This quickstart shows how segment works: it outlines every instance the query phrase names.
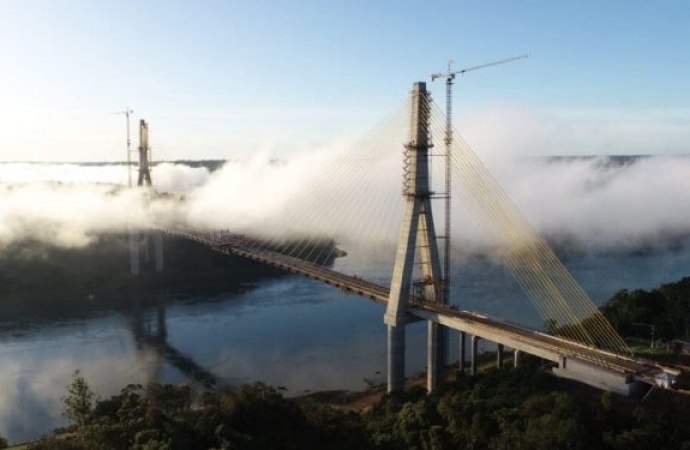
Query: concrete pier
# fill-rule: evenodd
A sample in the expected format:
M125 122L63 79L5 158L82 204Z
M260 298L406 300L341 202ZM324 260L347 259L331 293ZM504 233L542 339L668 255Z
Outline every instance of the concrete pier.
M437 323L430 321L428 323L427 348L427 368L428 372L427 379L427 389L430 393L437 388L439 383L443 381L443 379L448 359L448 329Z
M393 326L388 324L388 347L387 374L388 392L401 391L404 389L405 375L405 330L404 325Z
M480 338L476 335L472 335L471 342L471 355L470 374L474 376L477 374L478 362L478 345Z
M503 367L503 363L504 359L503 356L504 348L503 344L497 344L497 351L496 358L497 356L496 362L497 366L499 369Z
M466 332L459 332L459 361L458 366L460 373L465 373L466 351Z
M516 369L519 365L519 363L521 356L521 351L518 349L516 349L515 348L513 357L514 361L514 366Z

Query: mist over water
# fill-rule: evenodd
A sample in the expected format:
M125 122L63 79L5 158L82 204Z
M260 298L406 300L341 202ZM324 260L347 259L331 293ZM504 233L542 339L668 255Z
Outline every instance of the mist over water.
M530 160L522 161L514 171L507 167L498 170L509 193L541 234L568 237L584 248L604 251L634 249L642 245L646 246L667 245L670 240L686 237L690 229L690 212L683 206L690 204L689 176L690 172L690 158L681 156L672 157L606 158Z
M383 160L362 162L374 174L369 178L358 177L338 165L343 152L303 154L288 161L276 161L266 154L240 162L229 162L216 170L180 163L157 164L152 172L157 191L165 195L151 197L145 189L126 190L127 174L124 166L64 164L0 164L0 250L28 238L64 247L85 248L99 233L119 233L151 222L249 230L279 227L310 233L332 232L348 255L335 261L335 269L357 274L363 271L383 283L390 278L402 207L400 151ZM534 227L552 243L584 290L600 305L620 288L648 288L686 276L690 257L690 158L665 156L637 158L576 158L488 159L486 163ZM268 281L240 294L188 297L167 306L167 343L231 385L261 380L287 388L286 395L296 395L307 390L366 387L364 380L385 381L385 330L382 324L382 307L305 279L292 277ZM30 325L12 324L0 330L0 354L7 363L0 370L0 432L14 441L31 438L62 423L60 399L73 371L79 367L103 397L114 394L126 383L154 380L177 383L191 381L157 351L136 338L130 316L104 312L101 316ZM541 322L506 270L484 253L491 245L459 200L453 203L453 302L466 309L480 311L509 320L539 327ZM408 375L424 369L424 328L414 324L408 334ZM142 319L147 327L155 323L155 310L146 310ZM439 183L441 165L434 163L433 182ZM6 326L13 318L3 317Z
M302 232L337 235L340 241L396 243L401 206L399 153L381 163L366 179L338 169L337 158L341 155L324 153L299 155L290 161L278 162L265 155L239 162L229 162L216 171L177 163L162 163L152 169L157 192L174 195L150 198L145 189L123 189L127 176L124 166L104 165L0 163L0 245L6 245L14 240L30 237L63 246L82 246L88 244L95 233L126 231L128 226L145 226L153 221L173 225L179 223L212 228L251 229L299 228ZM588 251L637 250L641 247L665 247L690 234L690 190L690 157L657 156L636 158L606 157L576 158L488 159L488 166L539 233L561 243ZM453 238L458 245L472 251L486 244L486 238L462 205L456 202L453 214ZM439 163L434 173L434 180L441 181Z

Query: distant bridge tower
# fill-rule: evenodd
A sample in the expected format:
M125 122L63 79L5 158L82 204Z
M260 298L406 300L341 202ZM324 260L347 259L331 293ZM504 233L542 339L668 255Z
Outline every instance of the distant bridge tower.
M441 266L432 213L429 168L429 150L432 146L429 140L428 121L429 123L430 99L424 82L418 82L413 85L412 98L410 132L410 141L405 147L405 167L403 193L405 200L405 204L389 298L384 320L388 327L388 392L404 389L405 371L405 333L404 328L409 319L407 308L413 284L420 288L417 294L427 301L445 303ZM427 366L428 370L427 387L429 391L435 389L446 363L447 356L447 330L435 323L429 321ZM411 283L416 253L419 253L422 280L417 283Z
M142 248L148 256L149 244L149 235L153 238L153 242L155 263L155 269L159 272L164 269L163 238L161 231L156 231L144 234L143 238L138 230L130 229L130 266L132 275L139 275L141 268L141 259L140 255ZM141 118L139 130L139 157L138 186L143 186L152 187L152 181L150 171L150 154L148 124Z
M140 121L139 134L140 144L138 149L139 151L139 167L138 186L146 185L151 187L152 183L150 172L150 150L148 140L148 125L142 118Z

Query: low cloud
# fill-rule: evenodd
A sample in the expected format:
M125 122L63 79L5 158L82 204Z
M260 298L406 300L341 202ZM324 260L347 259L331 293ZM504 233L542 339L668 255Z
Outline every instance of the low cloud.
M365 152L344 143L334 147L295 153L286 161L277 160L268 151L238 162L228 162L216 171L179 163L157 164L153 169L154 183L163 196L151 197L146 189L125 190L126 170L118 165L38 164L0 163L0 246L26 237L64 246L85 246L99 233L124 232L130 226L146 226L153 221L166 225L185 224L198 227L225 228L245 232L327 234L350 247L359 246L372 251L378 244L390 246L397 241L402 209L402 143L397 132L383 144L368 145ZM506 111L474 124L473 132L515 116L522 118L511 122L514 129L545 130L530 141L511 138L510 129L485 138L474 147L537 231L548 236L566 237L584 248L607 250L657 242L673 237L690 235L690 211L683 207L690 203L690 158L682 156L661 156L617 161L605 157L552 159L531 157L519 148L546 146L557 132L537 117ZM453 202L453 245L480 248L488 244L485 235L458 198ZM443 167L442 158L432 158L434 190L442 193ZM442 203L434 202L438 234L442 234Z

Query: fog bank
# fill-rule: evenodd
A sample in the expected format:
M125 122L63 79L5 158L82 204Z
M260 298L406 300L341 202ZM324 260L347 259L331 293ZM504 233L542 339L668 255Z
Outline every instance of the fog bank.
M84 166L76 164L0 164L0 246L18 239L32 238L62 246L86 246L95 234L126 231L129 226L146 226L152 221L172 225L183 223L193 226L255 231L298 228L302 233L325 233L337 236L341 240L394 242L397 238L402 204L400 151L390 157L347 165L341 162L342 151L299 153L289 161L276 161L267 153L239 162L229 162L216 171L177 163L158 164L153 169L153 179L160 196L150 196L146 189L125 189L126 169L122 166ZM553 158L489 159L488 166L539 233L584 249L606 251L659 244L690 235L690 177L690 158L681 156L657 156L636 158ZM457 199L453 215L455 244L465 246L483 246L487 242L482 232ZM435 163L433 177L437 184L441 182L441 164ZM439 227L442 202L434 203Z

